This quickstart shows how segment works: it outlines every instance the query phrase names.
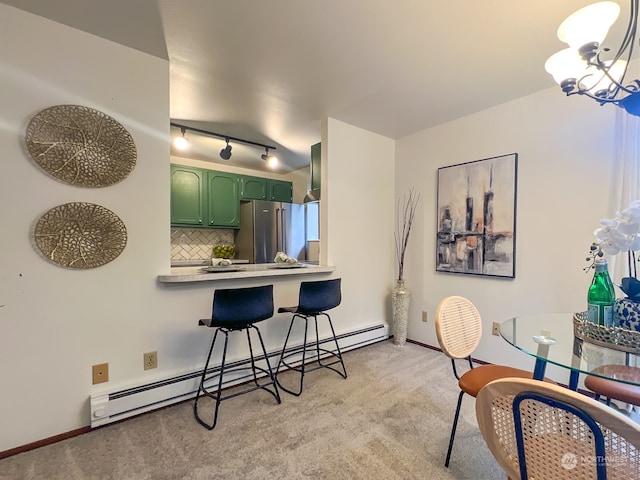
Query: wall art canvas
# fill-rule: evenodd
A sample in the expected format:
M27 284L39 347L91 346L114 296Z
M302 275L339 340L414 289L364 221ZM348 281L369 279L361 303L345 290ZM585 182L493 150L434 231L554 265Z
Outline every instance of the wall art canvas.
M436 272L444 272L515 278L516 199L517 183L517 153L505 155L439 168L437 175L437 217Z

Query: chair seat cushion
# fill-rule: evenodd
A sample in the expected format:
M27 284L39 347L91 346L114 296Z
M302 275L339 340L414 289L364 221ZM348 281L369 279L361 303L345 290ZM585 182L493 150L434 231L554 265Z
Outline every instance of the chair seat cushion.
M640 387L590 375L585 378L585 386L591 391L609 398L614 399L634 405L640 405ZM594 370L593 373L606 375L625 380L640 382L640 368L622 365L604 365Z
M476 397L479 391L487 384L495 380L510 377L527 378L531 379L533 375L532 372L507 366L497 365L480 365L468 371L460 377L459 384L460 389L471 396Z

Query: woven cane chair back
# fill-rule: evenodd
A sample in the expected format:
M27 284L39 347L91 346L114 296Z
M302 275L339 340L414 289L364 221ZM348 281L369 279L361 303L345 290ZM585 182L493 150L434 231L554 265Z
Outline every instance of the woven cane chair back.
M640 426L627 417L587 396L550 383L527 379L511 378L492 381L479 392L476 402L476 414L481 432L492 454L511 479L603 479L604 469L608 480L627 479L640 480ZM600 445L596 449L600 432L602 436Z
M439 343L444 353L451 358L461 359L469 357L478 345L482 334L482 324L480 315L477 309L468 299L458 296L450 296L443 299L439 304L437 308L435 322L436 332Z

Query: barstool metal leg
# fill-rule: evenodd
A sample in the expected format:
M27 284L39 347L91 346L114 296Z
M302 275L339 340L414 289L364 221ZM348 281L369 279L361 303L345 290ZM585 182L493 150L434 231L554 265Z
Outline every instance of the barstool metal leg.
M257 386L273 395L279 405L281 402L281 398L278 389L276 378L271 367L270 363L263 340L260 330L256 327L252 325L251 328L256 330L265 360L267 367L267 371L270 381L262 385L258 384L255 371L256 370L254 358L250 339L249 341L249 345L251 352L252 366L254 373L254 380ZM270 385L273 385L273 391L267 387ZM248 328L246 332L249 332Z
M213 339L202 375L200 384L194 404L194 416L199 423L211 431L216 426L219 408L221 400L222 385L225 366L228 341L228 332L226 329L218 328L215 333ZM208 392L205 387L206 375L208 367L215 343L217 336L220 331L225 335L224 345L220 370L218 374L218 383L216 393ZM201 392L205 395L215 400L215 405L214 416L212 424L208 424L199 416L198 409L198 402L201 396Z
M336 347L336 352L329 352L334 356L338 358L339 362L334 362L327 364L323 364L320 360L320 356L318 355L318 362L322 367L331 369L339 374L344 378L347 379L347 374L346 370L335 332L330 316L326 313L320 313L326 316L332 333L332 337ZM343 371L341 372L335 368L330 366L336 363L340 363ZM317 332L317 318L316 320L316 334ZM318 342L318 353L319 355L319 344Z
M306 356L307 350L306 348L308 332L308 319L306 316L295 314L292 318L289 329L276 371L276 381L281 389L295 396L300 396L302 392L305 372ZM286 353L287 346L291 331L296 318L300 318L304 319L305 323L303 343L301 347L294 348L292 352ZM278 380L278 376L281 365L284 365L290 369L300 373L300 378L299 387L297 392L287 388ZM285 359L290 356L294 355L302 353L302 358L300 366L298 367L288 364Z

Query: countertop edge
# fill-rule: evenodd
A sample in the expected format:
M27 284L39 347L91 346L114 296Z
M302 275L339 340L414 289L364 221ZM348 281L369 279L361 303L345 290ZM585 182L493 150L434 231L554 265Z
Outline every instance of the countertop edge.
M309 265L299 268L281 269L273 268L273 264L264 264L258 265L252 264L245 267L243 265L243 270L232 272L219 272L211 273L201 272L199 267L184 267L172 268L172 272L167 275L157 275L157 281L164 284L179 283L186 283L214 281L268 277L317 274L326 273L331 273L336 270L336 266L327 266ZM176 273L177 269L181 273Z

